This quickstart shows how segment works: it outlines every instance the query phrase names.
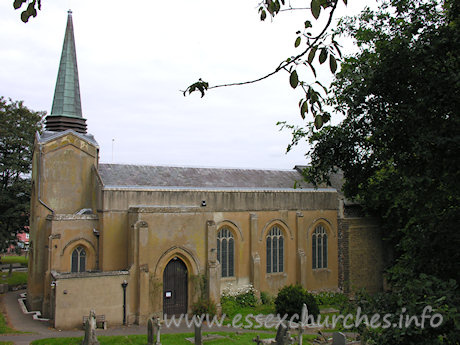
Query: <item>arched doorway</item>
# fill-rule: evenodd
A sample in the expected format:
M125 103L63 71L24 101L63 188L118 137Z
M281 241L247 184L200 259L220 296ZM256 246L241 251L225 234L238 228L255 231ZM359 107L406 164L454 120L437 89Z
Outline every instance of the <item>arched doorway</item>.
M167 265L164 270L163 277L163 313L169 316L183 314L187 313L188 281L187 267L183 261L177 257L174 257Z

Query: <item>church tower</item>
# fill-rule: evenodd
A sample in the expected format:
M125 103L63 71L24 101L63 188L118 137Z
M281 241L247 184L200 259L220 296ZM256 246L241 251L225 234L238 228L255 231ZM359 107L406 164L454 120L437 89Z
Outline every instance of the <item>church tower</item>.
M54 318L55 297L54 292L57 275L98 269L98 235L99 221L95 212L97 208L96 191L99 147L93 136L86 131L86 121L82 116L82 112L72 15L69 11L51 113L45 120L45 132L36 134L33 156L30 225L30 236L31 240L30 251L27 301L31 310L40 310L45 317ZM78 255L76 262L73 255L75 251Z

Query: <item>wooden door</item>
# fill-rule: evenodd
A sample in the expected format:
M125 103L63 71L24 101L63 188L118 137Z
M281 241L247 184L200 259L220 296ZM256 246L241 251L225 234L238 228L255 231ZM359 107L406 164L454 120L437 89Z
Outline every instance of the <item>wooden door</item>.
M163 313L169 316L175 315L186 314L187 310L188 281L187 268L184 262L175 256L167 265L164 271L163 278Z

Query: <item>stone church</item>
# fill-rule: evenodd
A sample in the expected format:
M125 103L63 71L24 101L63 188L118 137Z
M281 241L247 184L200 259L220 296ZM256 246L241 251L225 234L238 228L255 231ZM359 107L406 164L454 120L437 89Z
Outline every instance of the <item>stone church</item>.
M105 164L99 163L99 147L95 138L87 133L86 122L82 115L72 15L69 11L63 47L51 113L46 117L45 132L36 135L33 156L30 232L31 238L27 303L30 310L39 310L59 329L81 327L83 317L93 308L98 315L104 315L109 326L144 322L153 315L190 313L192 304L203 294L218 305L222 288L252 284L258 293L264 291L274 295L282 286L297 283L311 291L327 290L348 292L363 286L372 292L382 289L382 247L379 230L371 221L360 216L340 193L341 179L336 176L332 187L314 188L302 181L301 166L290 170L221 169Z

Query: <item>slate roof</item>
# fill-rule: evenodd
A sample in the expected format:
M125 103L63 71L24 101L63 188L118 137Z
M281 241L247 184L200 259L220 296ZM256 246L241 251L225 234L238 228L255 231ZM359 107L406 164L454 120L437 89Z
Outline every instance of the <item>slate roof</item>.
M109 164L99 164L99 173L105 187L149 187L164 188L177 187L211 189L226 189L230 188L237 189L293 189L297 180L297 188L301 184L302 188L313 188L313 186L304 182L301 174L296 170L271 170L204 168L178 167L135 165Z
M41 134L37 132L36 134L37 140L40 143L45 143L49 141L57 139L59 137L67 135L68 133L72 133L76 136L83 140L85 140L92 144L93 144L97 147L100 147L99 146L93 135L85 133L85 134L77 132L71 129L67 129L67 130L59 132L49 131L44 130Z

